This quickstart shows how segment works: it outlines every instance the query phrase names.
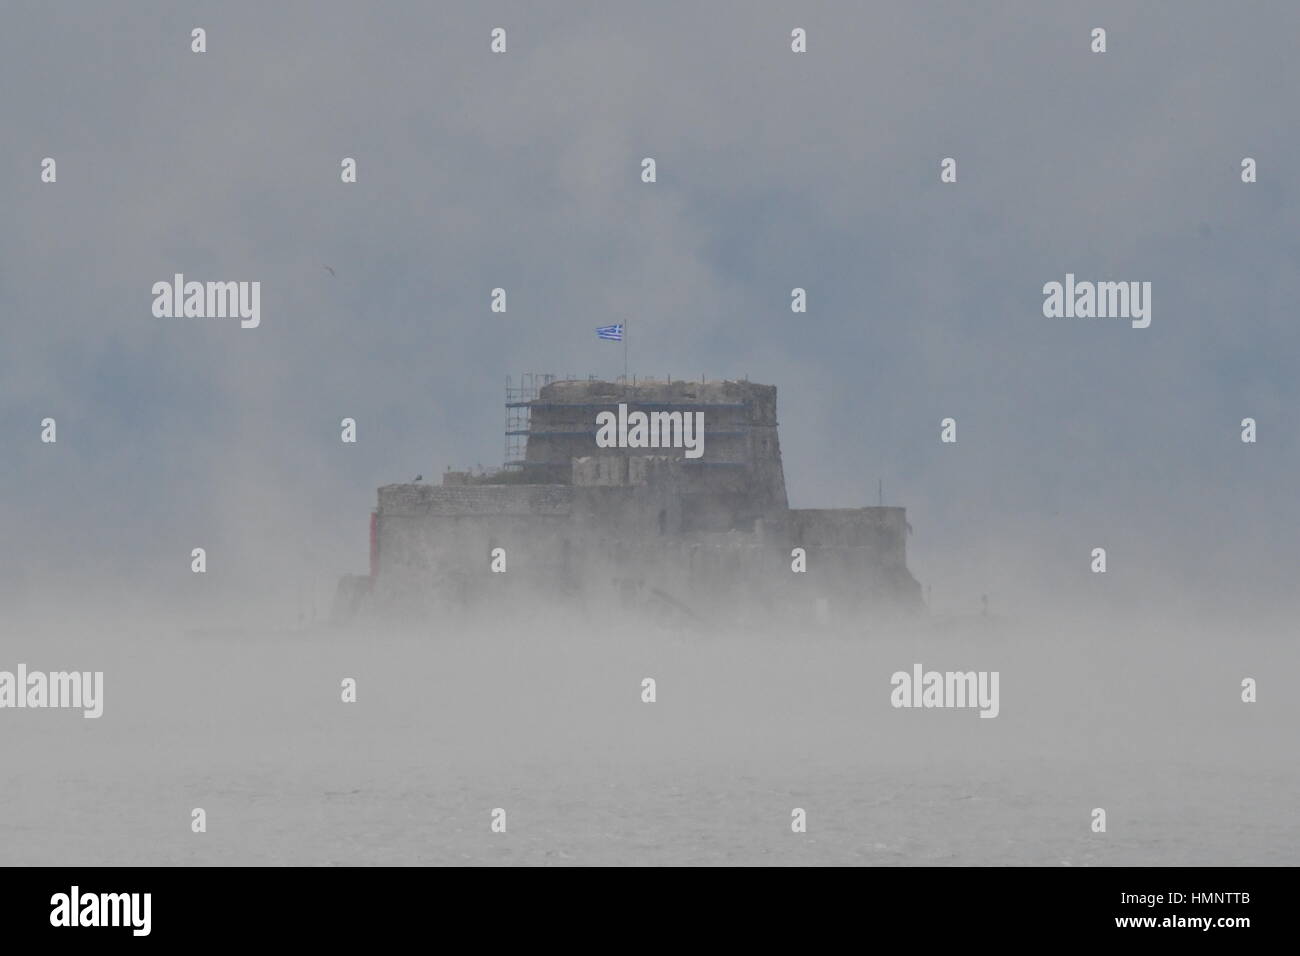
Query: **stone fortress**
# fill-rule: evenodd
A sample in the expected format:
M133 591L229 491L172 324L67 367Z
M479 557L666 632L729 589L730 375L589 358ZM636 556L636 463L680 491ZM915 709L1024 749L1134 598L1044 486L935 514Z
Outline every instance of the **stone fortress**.
M608 601L667 620L718 623L855 620L882 612L911 611L921 607L920 587L906 566L907 520L903 507L791 509L788 505L778 434L776 386L738 382L556 380L549 376L525 376L522 388L507 386L506 463L490 475L448 471L439 485L416 482L382 486L371 522L371 575L343 579L336 604L336 617L380 610L437 614L471 612L546 599L568 606L604 607ZM599 447L598 413L617 412L620 404L644 413L703 413L703 455L688 458L679 447ZM793 571L801 548L806 572Z

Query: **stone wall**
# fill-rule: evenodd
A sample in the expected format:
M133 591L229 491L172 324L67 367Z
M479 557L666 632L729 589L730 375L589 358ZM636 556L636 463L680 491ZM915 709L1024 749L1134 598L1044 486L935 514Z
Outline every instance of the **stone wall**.
M905 509L900 507L870 507L853 509L793 509L787 512L792 546L814 547L862 547L879 555L883 562L905 565L907 528Z
M572 491L567 485L496 485L488 484L443 486L414 483L383 486L377 491L380 517L399 515L548 515L563 516L568 514L572 503Z
M371 597L386 603L415 602L430 610L480 609L516 601L525 609L539 601L598 602L617 594L650 610L701 620L806 621L830 614L847 620L886 607L919 607L920 587L906 568L907 519L903 508L788 509L777 433L775 388L743 382L619 384L589 381L551 383L534 408L528 458L538 464L557 454L570 455L552 482L530 483L528 470L499 477L451 473L442 485L414 483L380 487L375 523L377 557ZM594 413L621 401L645 410L665 405L706 410L705 458L690 461L668 449L595 449ZM807 551L807 573L792 573L790 551L797 546ZM506 549L506 574L490 572L492 549ZM711 428L735 432L721 443L709 437Z

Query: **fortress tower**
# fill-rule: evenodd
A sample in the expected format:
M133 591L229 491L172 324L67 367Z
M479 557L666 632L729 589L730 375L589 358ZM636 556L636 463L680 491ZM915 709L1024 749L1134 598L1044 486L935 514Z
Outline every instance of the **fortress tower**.
M507 394L508 468L488 475L448 472L440 485L412 483L381 486L372 527L372 574L354 583L355 599L386 605L413 602L429 609L488 606L508 599L582 601L587 597L627 591L648 610L711 620L792 614L803 619L834 617L850 620L875 611L920 608L920 588L905 565L907 521L903 508L789 509L778 434L775 387L747 382L553 380L548 376L534 395ZM681 447L601 447L597 441L599 414L618 413L621 404L626 412L703 414L702 454L691 458ZM489 573L489 555L499 547L506 554L507 574ZM807 572L791 571L796 547L805 555Z
M595 458L582 474L597 474L604 459L640 456L669 457L679 462L679 493L684 497L682 531L721 531L744 528L751 531L753 520L787 510L787 502L777 429L775 387L735 381L697 383L680 381L627 384L599 381L562 381L542 386L539 397L529 403L531 419L522 471L529 482L572 484L575 459ZM596 444L596 416L603 411L616 413L621 402L631 412L703 413L705 430L702 458L688 459L678 450L663 448L599 448Z

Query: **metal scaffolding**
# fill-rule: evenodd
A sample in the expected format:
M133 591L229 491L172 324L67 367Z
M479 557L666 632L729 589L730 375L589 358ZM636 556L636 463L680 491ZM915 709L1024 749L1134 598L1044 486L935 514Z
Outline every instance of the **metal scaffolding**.
M557 380L558 376L551 373L525 373L520 376L519 386L515 386L510 376L506 376L505 421L505 443L503 465L504 470L521 470L524 463L531 416L531 401L537 400L541 387Z

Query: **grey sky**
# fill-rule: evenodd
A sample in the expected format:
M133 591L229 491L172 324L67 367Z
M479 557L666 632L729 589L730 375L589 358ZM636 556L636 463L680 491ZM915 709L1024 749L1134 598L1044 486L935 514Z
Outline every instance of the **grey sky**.
M596 324L628 320L635 374L750 378L778 385L787 479L794 507L872 504L882 479L887 502L910 508L912 569L941 602L1099 596L1086 564L1092 546L1110 549L1109 597L1175 593L1205 604L1289 601L1300 556L1296 423L1300 243L1295 212L1299 7L1289 4L736 3L7 4L0 16L0 597L21 608L95 581L125 584L127 594L199 597L187 555L205 545L212 570L202 588L283 590L301 578L366 568L366 519L378 484L501 458L503 377L529 370L617 375L623 352L593 335ZM1153 282L1153 324L1043 318L1041 286L1065 276ZM261 280L263 324L152 317L150 286L178 271L195 280ZM510 31L506 56L487 52L491 27ZM507 316L487 311L493 286L509 290ZM958 158L958 184L937 182L942 157ZM958 419L958 445L938 443L942 417ZM808 315L789 312L791 287L808 288ZM357 157L359 183L339 183L341 157ZM809 54L789 53L792 27L808 29ZM1258 445L1238 441L1244 416L1259 419ZM1259 160L1259 183L1239 182L1241 157ZM358 419L358 445L339 443L342 417ZM59 444L40 444L39 421L58 419ZM1088 52L1091 27L1108 29L1108 53ZM39 183L41 157L58 160L58 184ZM659 183L639 182L641 157L657 158ZM208 53L189 52L191 27L208 30Z

